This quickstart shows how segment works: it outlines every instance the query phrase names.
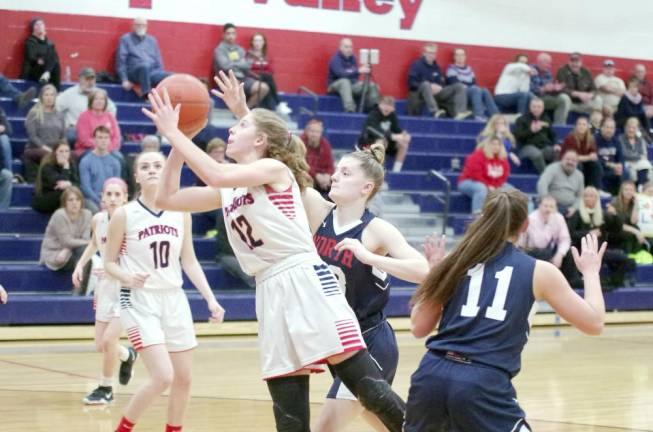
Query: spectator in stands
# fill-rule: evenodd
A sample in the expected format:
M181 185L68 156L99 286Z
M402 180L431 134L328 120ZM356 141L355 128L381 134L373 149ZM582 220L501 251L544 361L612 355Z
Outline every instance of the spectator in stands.
M302 134L301 138L306 147L306 160L310 168L309 174L314 179L314 188L324 195L328 194L331 186L331 177L335 170L331 145L327 139L323 135L323 123L318 119L311 119L306 125Z
M472 113L467 110L467 95L465 85L459 82L448 86L436 60L437 52L437 44L429 43L423 46L422 56L411 64L408 76L408 84L410 92L408 112L412 115L420 115L422 103L426 104L430 114L436 117L442 117L446 114L455 119L464 119Z
M9 137L12 133L12 128L4 110L0 107L0 158L2 158L2 162L0 165L0 169L7 169L13 176L13 166L12 168L13 156L11 142Z
M66 140L62 140L56 144L52 152L46 155L41 162L36 180L32 206L35 210L44 213L52 213L60 206L62 193L69 187L74 186L79 187L80 183L78 168L74 160L71 156L72 152L68 143Z
M568 104L570 104L570 111L578 112L587 114L594 110L602 110L603 106L603 101L600 95L596 94L596 87L590 71L582 66L581 53L575 52L570 55L570 61L559 69L556 76L558 81L564 85L563 91Z
M590 113L589 120L589 127L591 135L595 135L600 132L600 130L604 117L603 112L599 110L594 110Z
M462 48L455 48L453 54L454 63L448 66L446 76L446 85L452 85L458 83L462 83L466 88L468 107L470 105L475 119L481 121L485 121L490 117L498 113L498 108L491 93L487 88L481 87L476 84L476 77L473 69L467 63L465 50Z
M530 91L531 76L535 75L536 71L528 65L528 56L524 54L517 54L515 58L514 62L507 64L503 69L495 88L495 100L498 107L503 113L514 113L525 114L528 109L530 100L534 96Z
M0 153L0 210L6 210L10 206L13 183L12 184L13 177L12 172L4 167L5 164L4 159L4 155Z
M261 79L253 76L250 70L250 64L247 59L245 50L235 42L237 35L235 25L228 23L223 26L223 39L218 46L214 49L213 58L213 67L216 74L220 71L227 72L231 70L239 80L243 82L248 105L251 109L256 106L261 102L266 99L270 91L269 85Z
M25 178L29 183L33 183L36 177L38 167L43 157L52 151L53 147L65 137L65 126L63 114L57 111L55 105L57 90L53 85L46 85L41 88L38 102L31 108L26 117L25 124L28 139L26 147L23 154L23 158L25 166Z
M567 119L570 107L570 100L561 95L565 85L554 80L551 72L552 68L552 57L547 53L539 53L535 64L530 66L537 72L531 76L530 90L532 94L542 99L544 103L545 110L550 117L552 112L553 125L562 125L566 124Z
M529 215L529 222L527 230L523 233L519 240L518 245L524 249L527 254L535 258L551 262L559 269L562 265L563 259L570 250L571 242L569 231L565 219L557 210L557 204L554 196L545 196L540 201L538 208Z
M598 191L589 185L583 192L578 211L567 219L567 223L573 246L581 248L581 240L586 234L593 233L602 241L607 241L608 247L603 257L603 261L611 271L610 276L601 284L604 288L624 286L625 278L627 274L635 269L635 262L627 256L622 248L621 240L623 236L623 222L617 215L610 212L602 212ZM572 286L582 286L582 281L579 282L579 274L574 269L573 261L568 254L563 271L569 280Z
M582 116L577 119L574 129L565 137L561 150L562 156L566 151L573 150L578 154L579 169L583 173L585 185L594 187L600 189L602 185L601 179L602 175L602 168L598 158L598 153L596 143L594 138L590 132L588 119Z
M252 35L250 42L250 46L246 55L246 59L249 65L250 73L257 79L268 86L269 90L266 97L260 101L259 106L273 111L277 110L279 113L289 115L292 111L285 102L281 102L278 95L276 83L274 79L271 61L268 55L268 46L266 37L261 33L257 32Z
M108 97L107 92L103 89L97 89L88 96L87 110L80 115L76 126L77 136L77 140L75 146L75 153L81 159L87 153L91 151L95 148L95 142L94 133L98 126L103 126L110 132L110 141L108 151L117 158L122 161L123 157L119 151L121 144L121 132L115 116L108 111Z
M89 96L98 89L96 86L96 75L94 69L89 67L85 67L79 72L79 83L65 90L58 95L56 101L56 110L64 114L65 124L67 129L66 134L68 140L71 145L77 141L76 132L76 127L78 120L82 113L88 110ZM112 100L108 99L107 111L115 116L117 111L116 106Z
M116 72L122 84L122 88L126 91L133 90L140 96L146 96L152 88L171 73L165 71L158 43L155 37L147 34L147 22L144 18L138 17L133 22L133 31L123 35L120 39L116 55Z
M556 134L552 127L549 119L544 112L544 102L538 98L533 98L529 104L529 111L517 118L514 128L514 132L517 143L518 155L521 160L528 158L539 173L543 172L547 164L555 159L558 148Z
M640 129L639 120L635 117L631 117L626 122L624 128L624 132L619 138L620 145L624 160L625 169L629 179L635 181L639 186L653 180L652 170L653 166L648 159L647 143L643 138Z
M348 38L344 38L340 40L339 50L332 57L329 62L328 73L328 83L327 92L340 95L345 112L356 112L356 107L354 98L361 98L365 90L365 100L361 102L365 108L371 108L376 104L379 98L379 90L378 85L369 79L367 82L367 89L365 89L365 82L359 80L361 74L370 79L371 70L370 65L366 63L358 64L354 51L353 42Z
M121 165L120 161L109 153L109 147L111 139L111 133L109 129L102 125L98 125L93 132L93 139L94 147L93 151L87 153L85 157L81 160L79 168L81 189L83 191L85 199L97 207L93 213L96 213L100 206L103 185L107 179L121 176Z
M569 150L562 156L561 160L548 165L544 171L540 176L537 183L537 191L540 198L551 196L555 198L559 211L569 217L577 210L584 188L584 181L583 174L577 170L578 156L574 150Z
M642 131L646 137L650 139L650 132L651 126L649 118L647 117L643 102L643 98L639 90L639 81L635 78L631 78L628 83L628 88L619 101L615 116L618 127L623 128L627 119L635 116L638 119L643 130Z
M626 91L626 86L623 80L615 75L615 64L613 60L608 59L603 61L603 72L595 77L594 82L598 95L603 99L603 110L607 116L612 115L616 110L620 100Z
M510 173L510 167L507 158L507 154L502 140L496 136L492 136L481 143L479 147L466 158L462 172L458 179L458 189L464 194L471 198L471 208L473 214L478 214L481 210L488 192L505 187L509 187L507 180Z
M84 199L80 190L74 186L70 186L64 190L61 199L61 207L55 211L47 225L40 253L40 263L46 265L50 270L62 272L72 272L90 239L91 221L92 216L91 212L83 207Z
M4 75L0 74L0 96L5 97L11 98L14 103L16 104L19 109L25 108L31 101L36 96L37 92L36 87L33 86L22 92L15 88L11 83Z
M504 145L511 162L517 166L521 166L521 162L519 158L515 153L515 138L511 132L506 119L502 114L494 114L488 121L485 127L477 137L477 149L481 144L481 143L492 136L496 136L501 139Z
M614 199L607 207L607 211L618 216L623 222L623 246L626 253L636 253L648 244L646 238L637 225L639 218L636 200L636 186L634 182L630 181L624 181L621 185L618 195Z
M603 120L599 133L595 135L599 160L602 166L603 175L602 180L602 189L609 192L614 195L618 191L624 176L624 161L621 144L616 136L616 125L613 118L608 117Z
M639 91L642 96L642 100L646 114L649 119L653 117L653 84L647 79L646 74L647 74L646 67L642 64L636 64L633 70L633 77L637 79L639 83Z
M386 147L386 154L394 156L393 172L400 172L404 162L410 145L411 137L408 132L401 128L398 117L395 111L395 99L390 96L385 96L380 99L379 104L372 109L369 113L360 135L359 140L359 146L366 147L376 142L380 142Z
M33 18L29 24L30 36L26 39L24 49L24 58L22 67L21 78L26 80L39 82L42 85L50 83L59 89L61 77L61 71L59 59L54 43L46 37L46 29L45 22L39 18Z

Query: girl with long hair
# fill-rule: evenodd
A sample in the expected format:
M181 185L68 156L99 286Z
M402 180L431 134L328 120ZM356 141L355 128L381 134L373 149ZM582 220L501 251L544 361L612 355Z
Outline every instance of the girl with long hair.
M166 432L181 431L190 396L193 350L197 345L188 298L182 288L182 269L206 301L212 322L222 322L224 310L217 301L196 257L193 244L191 215L187 213L161 210L155 203L155 196L164 179L162 175L166 159L160 152L143 152L135 159L135 179L140 188L139 198L115 210L109 223L104 261L105 272L120 283L120 319L134 350L138 352L151 377L135 393L125 408L116 432L129 432L156 398L169 388Z
M310 427L308 376L317 363L328 362L350 391L392 431L400 431L403 423L404 403L391 389L367 351L357 320L340 289L336 277L316 252L300 193L311 183L300 138L290 133L285 123L276 114L264 109L248 110L243 87L231 71L228 78L223 72L215 80L221 90L215 92L239 118L238 124L230 129L227 154L236 164L219 164L194 145L177 127L179 107L173 108L166 91L162 98L153 90L150 99L153 110L144 112L173 145L156 201L163 208L187 211L208 211L222 207L230 243L244 272L256 276L257 291L256 296L260 351L263 375L272 398L277 431L308 431ZM209 186L180 189L180 173L184 161Z
M428 350L411 379L404 430L408 432L419 431L452 430L468 432L504 430L509 431L529 431L524 412L519 407L511 380L520 370L521 353L528 337L530 317L536 300L546 300L563 319L587 334L598 335L603 329L605 309L599 276L601 261L606 245L599 246L596 235L584 236L580 253L573 248L574 261L584 277L584 299L573 291L562 274L553 264L529 257L514 246L527 224L527 198L522 192L512 189L490 192L480 215L469 227L460 243L440 264L435 266L413 296L411 316L412 333L417 337L424 337L430 334L439 322L437 335L431 336L426 343Z
M132 347L126 348L119 343L122 327L120 323L120 286L118 281L105 275L104 268L92 269L100 280L98 286L94 292L95 326L95 346L97 351L102 353L102 374L99 386L83 399L84 403L88 405L99 405L111 403L113 399L113 377L118 361L121 362L119 377L120 384L127 385L132 375L133 365L137 357L137 353ZM127 203L128 196L126 183L122 179L114 177L107 179L104 183L102 193L102 202L105 210L95 214L91 222L92 235L91 240L75 267L72 277L73 284L78 290L82 282L84 269L96 252L100 252L100 258L104 259L108 225L110 220L116 209Z
M593 186L599 190L602 185L602 180L603 170L598 157L598 151L595 139L590 130L590 126L587 117L579 117L576 122L574 129L567 135L562 146L561 155L570 150L574 150L578 154L579 168L584 175L585 185Z
M511 131L507 120L503 114L498 113L491 116L484 128L477 137L477 149L481 146L483 142L491 137L496 136L501 140L512 163L517 166L521 166L521 161L515 152L516 141L514 136Z

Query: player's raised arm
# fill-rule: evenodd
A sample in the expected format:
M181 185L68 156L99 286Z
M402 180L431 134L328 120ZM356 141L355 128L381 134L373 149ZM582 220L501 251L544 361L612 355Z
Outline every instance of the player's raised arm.
M247 115L250 111L247 105L247 101L244 89L244 83L239 83L233 71L229 70L228 75L223 71L219 71L214 80L219 89L220 90L215 89L211 91L214 95L222 99L233 114L239 119L240 119Z
M583 276L584 284L584 299L573 291L562 274L553 264L538 260L535 268L533 289L536 299L545 299L561 317L583 332L592 335L597 335L602 332L605 318L605 306L600 283L599 272L603 255L607 246L606 242L599 248L597 239L592 233L582 238L580 255L575 247L572 248L573 257L577 267Z

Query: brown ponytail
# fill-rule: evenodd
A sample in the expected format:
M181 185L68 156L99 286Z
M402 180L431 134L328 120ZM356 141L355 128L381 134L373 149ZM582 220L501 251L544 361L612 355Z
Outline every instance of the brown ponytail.
M420 303L430 306L445 305L452 297L458 285L465 276L467 271L476 264L486 262L497 256L508 239L518 234L528 216L527 204L529 200L523 193L515 189L493 191L489 193L484 204L481 215L469 227L459 245L438 265L432 269L414 294L411 303L416 304Z
M365 149L347 154L345 157L349 157L355 159L360 163L360 167L368 178L374 182L374 188L366 200L368 201L373 198L383 185L385 173L384 165L385 155L385 146L380 142L376 142L365 148Z
M292 172L302 193L306 187L312 186L313 182L309 174L310 169L305 159L306 149L301 139L297 136L290 133L284 121L271 111L257 108L251 111L251 115L257 131L265 136L267 140L267 146L264 156L275 159L285 164Z

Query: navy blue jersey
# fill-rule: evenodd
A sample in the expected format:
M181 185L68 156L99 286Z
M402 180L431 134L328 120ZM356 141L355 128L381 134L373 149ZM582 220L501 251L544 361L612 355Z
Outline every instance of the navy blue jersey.
M459 284L451 299L445 306L437 335L428 339L426 345L429 349L442 352L451 351L461 354L475 362L492 366L505 370L512 376L519 373L521 352L527 340L530 328L529 319L535 301L532 288L535 260L518 250L511 244L507 244L497 257L484 264L478 264L468 271L466 276Z
M346 250L340 253L334 250L335 245L346 238L362 240L362 234L365 227L376 217L367 209L357 224L339 228L334 226L334 208L325 219L314 236L314 241L318 253L324 262L328 264L338 279L340 286L357 317L363 332L375 326L385 318L383 310L389 300L389 276L384 272L369 265L364 264L357 259L352 252Z

